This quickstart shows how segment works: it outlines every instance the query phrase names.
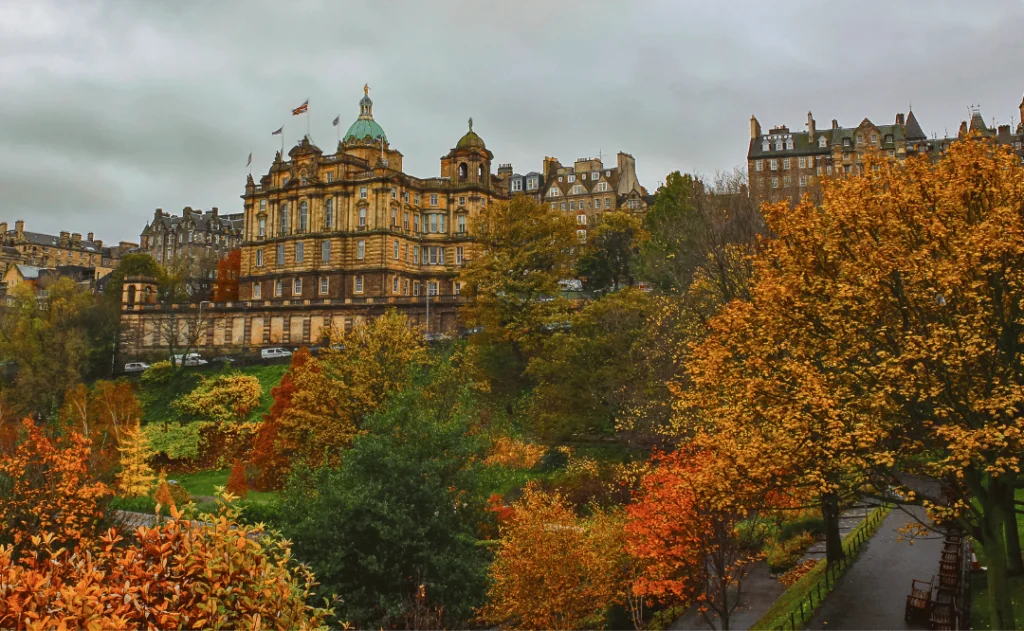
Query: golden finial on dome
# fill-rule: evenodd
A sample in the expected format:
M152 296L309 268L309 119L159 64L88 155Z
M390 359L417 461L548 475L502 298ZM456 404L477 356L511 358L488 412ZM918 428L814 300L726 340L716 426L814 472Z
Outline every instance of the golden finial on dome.
M370 88L369 88L368 84L364 84L364 95L367 96Z

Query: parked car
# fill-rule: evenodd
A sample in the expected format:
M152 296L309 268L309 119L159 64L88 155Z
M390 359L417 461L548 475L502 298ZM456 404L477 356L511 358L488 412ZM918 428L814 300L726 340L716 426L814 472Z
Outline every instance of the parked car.
M224 366L229 366L235 363L236 359L232 357L228 356L219 356L211 359L210 362L212 364L216 364Z
M187 357L186 357L183 363L184 366L199 366L208 364L209 362L197 354L191 354Z
M130 362L125 364L124 369L124 373L134 373L143 372L151 366L144 362Z
M276 347L266 348L261 350L261 357L265 359L284 358L292 356L292 352L284 348Z

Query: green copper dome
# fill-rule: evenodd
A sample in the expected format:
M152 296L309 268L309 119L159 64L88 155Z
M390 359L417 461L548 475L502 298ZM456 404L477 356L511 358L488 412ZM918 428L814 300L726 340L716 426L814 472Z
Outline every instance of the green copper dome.
M457 149L468 149L473 148L486 149L485 143L481 137L472 130L472 117L469 120L469 130L458 142L456 146Z
M368 95L369 87L364 85L364 96L360 101L360 115L352 124L348 129L343 139L344 142L355 141L361 141L368 137L375 141L382 139L387 142L386 134L379 124L373 119L372 110L372 101Z

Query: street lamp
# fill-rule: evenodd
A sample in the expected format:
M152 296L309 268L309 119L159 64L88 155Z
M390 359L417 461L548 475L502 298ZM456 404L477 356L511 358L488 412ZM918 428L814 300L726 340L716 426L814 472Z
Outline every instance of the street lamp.
M199 347L200 327L202 327L203 322L202 317L202 310L204 305L214 305L213 301L200 301L199 306L197 325L196 346Z

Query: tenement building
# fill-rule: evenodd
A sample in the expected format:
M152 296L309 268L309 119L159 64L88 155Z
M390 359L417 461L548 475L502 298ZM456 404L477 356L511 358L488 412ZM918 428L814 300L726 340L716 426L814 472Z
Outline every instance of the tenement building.
M550 204L552 209L568 212L577 218L577 234L582 241L586 239L587 230L603 213L621 210L639 214L647 210L647 190L639 184L636 173L635 160L632 155L618 152L616 167L604 166L601 158L580 158L571 166L564 166L554 157L545 157L543 167L544 194L542 198L544 203Z
M62 232L58 235L53 235L25 230L25 221L19 220L14 223L14 229L8 229L8 222L0 222L0 275L6 272L9 266L16 264L40 268L55 268L61 266L80 266L94 269L96 278L102 277L116 267L121 256L125 253L138 247L135 243L121 241L115 246L105 246L102 240L96 239L90 231L83 240L81 233Z
M284 155L277 154L267 173L257 181L249 175L242 198L244 207L238 303L206 303L201 317L199 305L167 310L155 302L155 286L144 278L126 282L122 328L129 332L124 350L128 356L141 356L167 346L165 319L192 319L192 325L181 324L182 336L191 328L199 331L198 348L221 352L281 344L291 346L319 343L329 328L342 333L393 306L436 333L456 328L457 307L464 299L459 270L472 256L471 226L480 212L499 199L508 199L508 180L490 172L493 156L469 120L469 129L441 159L439 177L419 178L403 172L403 154L393 147L374 115L367 87L359 104L359 114L331 154L326 154L306 136Z
M914 155L925 155L934 158L941 157L956 138L928 138L912 110L906 114L896 113L893 123L877 125L865 117L856 127L841 127L834 118L830 128L818 129L812 114L808 112L804 131L791 130L786 126L775 126L764 133L756 116L750 118L750 139L748 149L748 178L752 193L769 202L788 200L795 205L805 194L817 201L821 178L836 175L861 173L866 154L877 152L899 161ZM1010 125L987 127L978 108L972 108L971 122L961 121L958 139L973 133L994 139L997 143L1009 146L1021 156L1024 137L1024 100L1018 108L1022 122L1013 130Z
M194 267L211 264L216 270L216 262L229 251L241 245L244 214L240 213L221 215L217 206L206 212L186 206L179 217L159 209L155 209L152 221L147 224L140 235L140 250L151 255L160 264L171 268L184 262Z

